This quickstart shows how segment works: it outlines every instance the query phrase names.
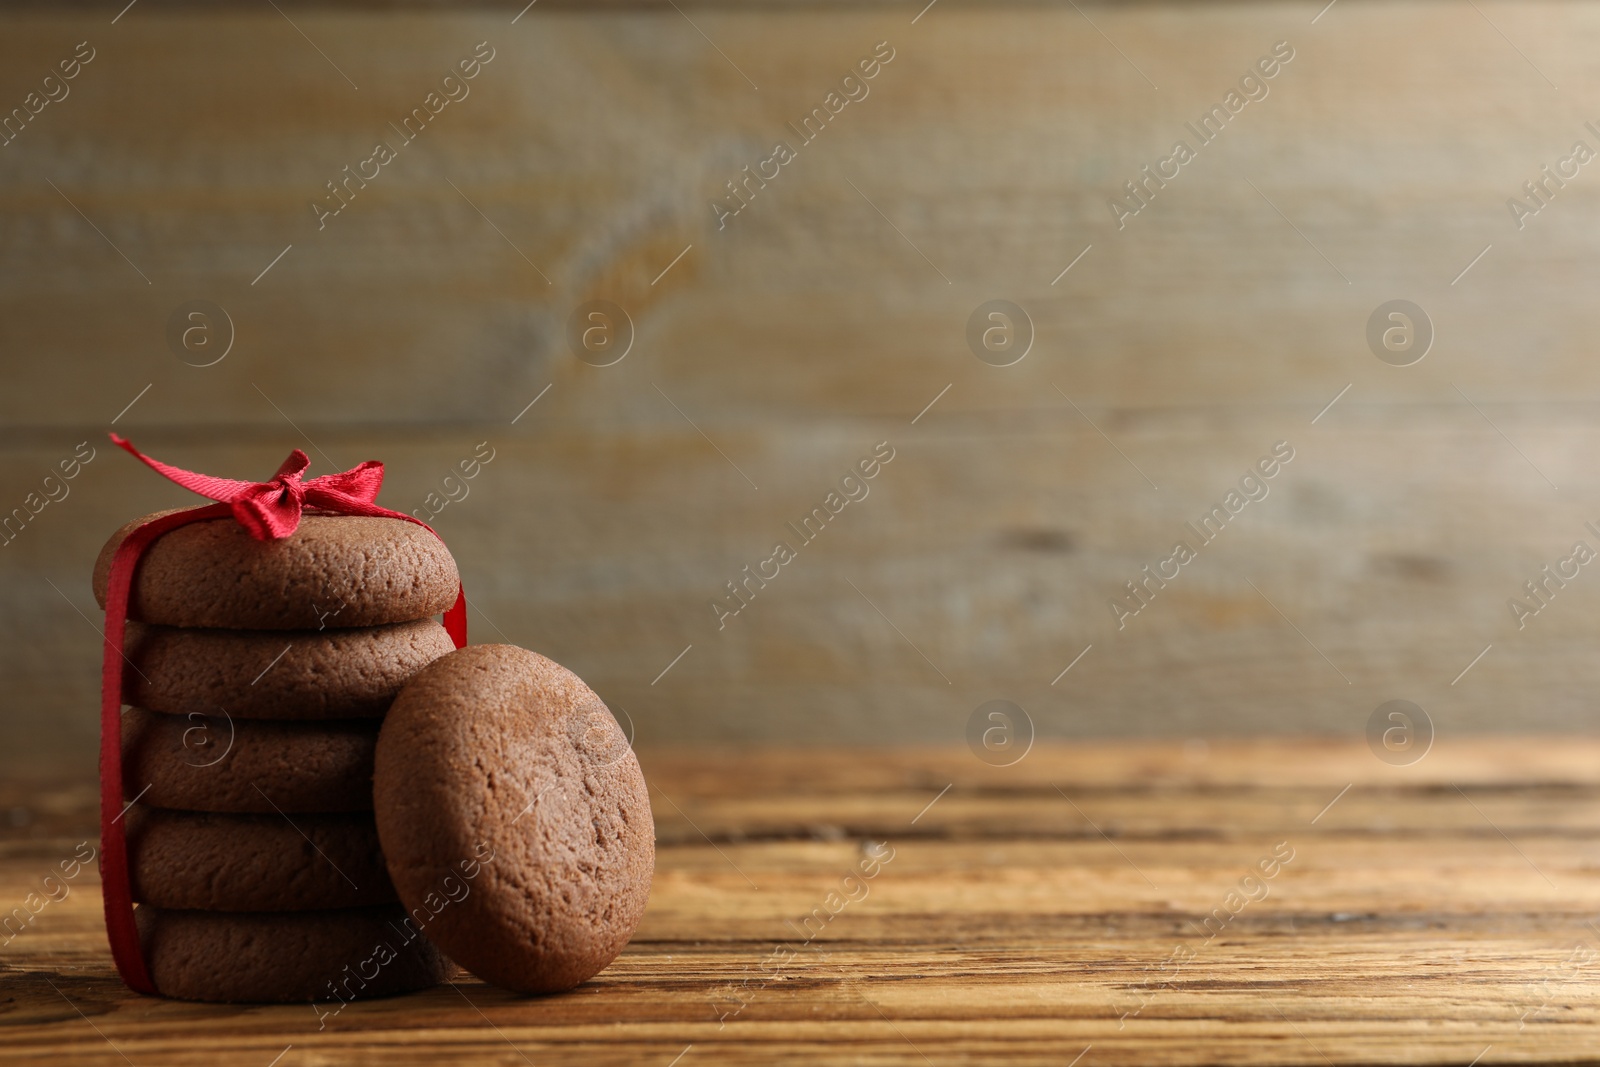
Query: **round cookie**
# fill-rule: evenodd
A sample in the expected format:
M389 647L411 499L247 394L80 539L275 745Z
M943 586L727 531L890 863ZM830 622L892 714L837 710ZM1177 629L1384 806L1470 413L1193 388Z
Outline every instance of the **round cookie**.
M294 911L365 906L392 902L397 898L385 867L372 815L364 814L301 814L297 816L184 812L133 805L125 816L132 897L136 902L169 908L220 911Z
M397 696L381 728L374 770L375 815L386 862L400 899L412 910L445 900L427 922L426 935L455 961L488 982L524 993L569 989L600 971L623 949L644 914L654 865L654 829L644 777L622 731L598 697L574 674L540 655L505 644L459 649L423 668Z
M381 625L418 619L447 611L455 602L460 587L456 564L441 540L416 523L383 517L330 515L307 512L293 535L277 541L256 541L232 518L202 521L167 532L150 545L140 560L130 590L128 618L168 626L261 629L308 629ZM111 561L117 547L134 528L167 512L159 512L123 526L103 547L94 567L93 586L97 602L104 608Z
M230 715L245 718L304 719L382 716L405 681L425 664L454 649L454 643L440 623L428 618L393 625L313 631L201 629L129 624L123 644L129 667L124 673L124 702L174 714Z
M310 911L294 913L226 913L164 909L143 904L134 912L143 952L152 981L163 996L209 1002L262 1003L312 1002L320 1020L339 1013L345 1001L427 989L448 978L454 968L430 943L405 925L405 913L396 906Z
M230 716L170 715L135 707L124 713L122 739L124 799L138 798L151 807L194 811L252 813L350 812L371 810L373 757L379 726L376 720L333 720L311 723L235 719Z

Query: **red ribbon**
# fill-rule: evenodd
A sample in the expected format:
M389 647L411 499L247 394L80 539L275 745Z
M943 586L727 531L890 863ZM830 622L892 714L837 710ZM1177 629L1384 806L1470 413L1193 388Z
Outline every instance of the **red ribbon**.
M377 506L374 502L383 481L383 463L369 460L350 470L303 481L300 477L310 464L305 453L296 448L269 482L258 483L213 477L167 465L140 453L131 443L112 432L111 441L174 482L219 502L163 516L134 529L113 555L106 596L102 685L100 768L101 786L101 876L106 925L114 962L125 983L136 992L155 994L135 925L124 824L121 736L125 621L132 582L139 560L148 547L163 534L192 523L232 516L255 540L279 540L295 533L305 506L336 514L389 517L414 523L439 535L416 517ZM458 649L466 644L466 602L462 588L454 605L444 614L444 626Z

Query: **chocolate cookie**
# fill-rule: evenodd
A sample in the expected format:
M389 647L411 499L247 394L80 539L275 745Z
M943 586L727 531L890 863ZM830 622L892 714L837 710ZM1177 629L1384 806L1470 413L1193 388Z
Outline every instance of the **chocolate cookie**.
M123 644L129 667L124 672L124 701L173 714L226 714L239 718L308 719L381 716L406 680L425 664L454 649L454 643L440 624L430 618L393 625L316 631L202 629L130 624Z
M321 1019L338 1012L347 1000L391 995L428 988L448 978L453 967L424 937L408 937L403 910L395 906L280 913L228 913L164 909L142 904L134 913L146 962L157 991L168 997L211 1002L272 1003L311 1001Z
M132 896L135 901L169 908L223 911L291 911L364 906L395 901L395 891L386 871L372 816L365 814L217 814L168 810L134 805L125 816Z
M236 719L229 716L173 715L133 708L124 714L122 744L125 799L138 798L151 807L196 811L250 813L350 812L371 810L373 756L379 725L376 720L332 720L310 723Z
M646 784L626 738L604 704L576 675L540 655L508 645L483 645L452 652L419 671L397 697L381 728L375 761L375 813L384 855L397 892L432 942L483 980L520 992L554 992L576 985L603 969L625 946L644 913L654 868L654 830Z
M170 531L151 544L140 561L131 586L128 618L171 626L261 629L305 629L368 626L410 621L445 612L455 603L460 584L454 561L440 539L418 524L392 518L306 513L294 535L275 541L256 541L231 518L202 521ZM133 528L166 512L160 512L122 527L104 546L93 570L95 597L103 609L112 555Z

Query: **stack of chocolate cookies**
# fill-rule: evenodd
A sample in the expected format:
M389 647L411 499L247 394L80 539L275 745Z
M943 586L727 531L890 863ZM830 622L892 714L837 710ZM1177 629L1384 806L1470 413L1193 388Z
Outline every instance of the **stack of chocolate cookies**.
M455 563L439 538L418 525L397 519L306 514L288 539L259 542L229 518L175 528L152 543L137 566L129 601L124 677L123 767L130 879L147 967L160 993L187 999L226 1001L346 1000L423 988L442 980L450 964L424 937L374 958L374 945L393 944L406 917L384 863L373 812L373 764L380 724L394 697L413 674L455 647L435 616L452 607L460 587ZM94 588L103 607L111 557L122 539L151 516L124 527L105 546L94 570Z

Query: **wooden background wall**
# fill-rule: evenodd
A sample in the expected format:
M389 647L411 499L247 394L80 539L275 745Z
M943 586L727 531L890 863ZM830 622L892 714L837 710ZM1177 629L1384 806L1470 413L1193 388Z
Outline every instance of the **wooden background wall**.
M140 4L7 14L0 38L0 108L16 107L84 40L96 57L0 154L0 510L18 506L82 440L98 450L90 465L0 553L4 760L15 773L62 760L91 773L98 658L89 568L101 540L126 518L190 499L105 444L111 424L161 459L218 474L265 478L292 446L310 451L316 473L382 457L390 472L383 502L409 511L483 440L496 457L435 522L463 566L476 641L511 640L570 665L635 722L640 744L767 739L835 743L957 740L982 701L1016 700L1045 736L1360 733L1378 703L1404 697L1427 709L1439 731L1587 729L1600 668L1600 569L1585 568L1519 631L1506 601L1600 522L1594 276L1600 245L1600 166L1582 169L1519 231L1505 201L1600 121L1600 7L1574 3L1296 2L1038 5L679 5L389 10ZM1296 458L1149 606L1120 632L1107 603L1281 439ZM840 517L720 632L709 602L881 440L896 457ZM1282 39L1294 60L1120 232L1106 203ZM709 204L883 40L895 59L722 230ZM496 58L321 231L310 204L484 40ZM564 338L569 313L591 298L624 306L637 331L626 359L603 369L577 360ZM1367 349L1367 316L1396 297L1422 305L1438 337L1420 364L1392 368ZM988 366L967 349L967 317L990 298L1025 307L1037 336L1016 366ZM190 367L167 345L168 316L195 298L226 308L236 342L216 366Z

